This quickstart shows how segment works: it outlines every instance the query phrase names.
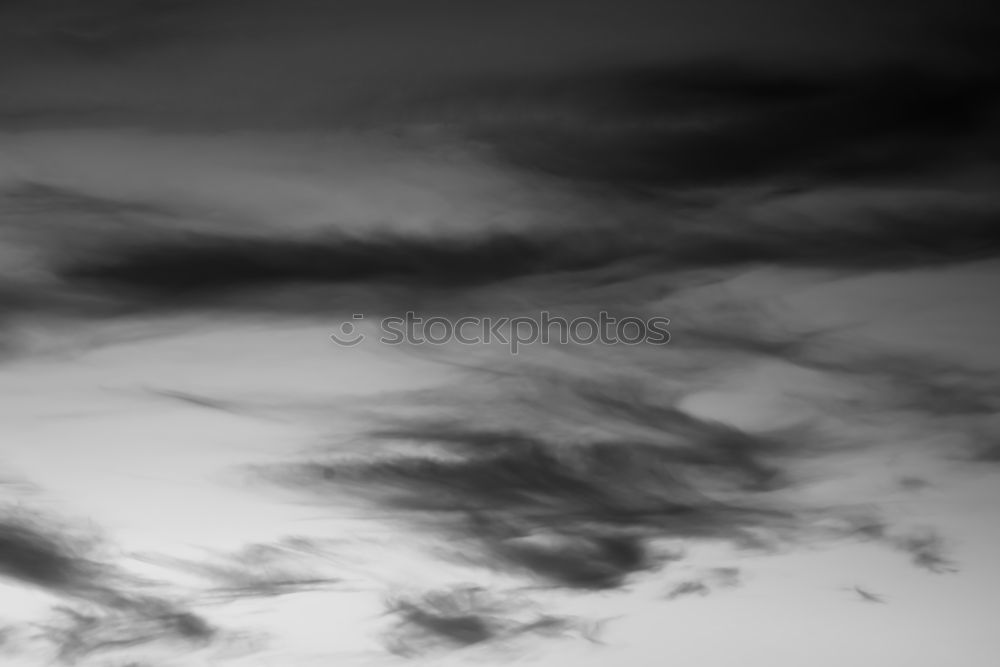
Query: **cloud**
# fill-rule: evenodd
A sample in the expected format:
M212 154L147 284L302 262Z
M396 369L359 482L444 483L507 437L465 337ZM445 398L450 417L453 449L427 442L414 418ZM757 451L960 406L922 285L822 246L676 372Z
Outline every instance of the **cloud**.
M927 527L917 529L897 530L878 517L871 515L847 517L846 525L842 526L842 531L845 536L852 536L868 541L872 541L908 555L915 566L936 574L957 572L956 563L949 557L947 541L936 529Z
M420 534L440 540L437 552L465 564L499 570L559 589L601 590L621 588L644 573L654 572L677 557L663 545L670 541L724 543L735 549L784 549L807 543L863 538L908 555L916 567L939 572L949 568L942 538L933 533L919 535L898 530L878 515L877 506L862 517L851 504L825 504L800 493L814 475L862 453L871 443L855 444L835 430L798 427L768 431L747 431L679 409L669 389L671 380L688 384L712 369L707 366L675 379L666 366L644 380L620 357L613 373L588 366L542 369L521 363L507 376L500 367L481 369L485 392L477 391L475 370L457 388L391 397L363 415L377 425L344 449L337 443L311 461L269 472L270 479L328 498L344 500L419 529ZM859 378L896 368L896 356L877 357L823 356L821 347L792 360L806 364L811 359ZM706 590L737 585L741 574L737 568L717 568L694 581ZM910 401L879 390L888 403ZM919 363L906 369L920 375ZM849 388L866 388L867 379Z
M307 592L327 591L342 581L341 573L331 574L329 563L332 555L321 546L304 539L290 538L277 543L250 545L233 554L219 555L208 554L197 560L148 555L144 558L150 562L192 575L209 586L199 586L201 598L229 600L248 597L272 597Z
M857 594L859 600L868 603L884 604L885 602L884 598L880 595L871 592L859 586L855 586L852 590Z
M396 617L394 624L386 634L386 643L391 651L406 657L415 657L444 651L483 645L506 644L532 635L550 637L582 632L577 619L541 613L523 600L495 594L476 586L456 586L452 588L428 592L423 595L398 595L387 600L388 612Z
M0 522L0 575L43 588L70 594L82 593L92 589L95 581L105 574L104 568L89 556L94 546L90 539L77 539L62 536L58 530L42 526L40 518L22 514L7 515Z
M477 426L474 415L483 410L470 405L467 421L406 420L393 427L384 423L366 436L375 456L337 458L275 473L276 478L303 488L361 499L448 537L460 560L524 574L556 586L585 589L613 588L623 585L631 574L654 569L673 557L654 544L661 539L721 540L740 547L759 545L766 534L777 540L794 531L801 518L770 500L768 495L793 483L784 463L816 452L809 444L787 434L750 434L722 424L700 420L668 405L659 405L610 382L578 384L570 379L541 378L547 426L538 431L524 430L537 419L529 413L494 400L489 413L511 423L507 428ZM419 448L398 450L397 444Z
M716 585L728 588L739 586L742 582L742 572L740 568L734 567L718 567L710 570L709 575L710 579L713 580Z
M216 631L202 618L192 613L177 609L154 598L134 598L108 607L84 608L65 606L57 609L56 619L44 625L42 631L43 637L55 646L59 660L71 663L92 654L132 648L162 641L175 644L200 646L210 642Z
M205 409L240 414L250 412L249 408L239 402L215 398L189 392L164 389L147 389L148 393L166 399Z
M999 203L991 194L909 186L835 186L820 181L797 191L785 191L770 181L747 190L719 188L687 201L664 194L617 193L543 179L492 159L448 130L410 142L383 132L314 137L318 148L305 150L311 134L172 135L129 131L31 132L5 138L11 156L2 205L14 224L0 238L0 264L11 267L12 283L0 285L0 300L10 303L5 324L12 333L18 322L80 321L210 312L310 316L357 311L357 303L384 314L421 307L479 313L513 305L568 306L599 310L616 303L639 309L655 290L682 301L691 284L723 280L755 268L852 273L918 268L997 256ZM596 101L604 87L622 87L625 100L653 95L660 77L675 78L693 99L690 114L742 97L750 111L804 95L826 95L828 84L754 78L739 72L707 75L682 69L669 75L657 70L618 72L570 83L556 101L582 113L619 114L616 102L607 111ZM711 323L696 327L682 321L688 343L705 348L767 352L780 358L798 354L804 337L754 338Z
M675 68L600 71L516 86L502 83L490 92L483 83L473 89L491 103L482 103L483 121L469 120L471 134L515 165L580 183L626 188L697 187L759 183L796 188L914 174L939 168L943 160L970 156L969 139L982 132L990 117L986 110L997 102L992 79L960 81L901 69L877 70L854 76L789 74L774 69L755 71L725 64Z
M61 0L37 3L5 2L0 18L5 27L0 56L9 64L0 82L8 93L0 110L27 123L48 123L68 110L84 111L66 120L106 123L213 127L318 126L377 118L405 113L411 99L424 91L487 75L523 78L599 64L611 67L653 62L683 63L724 57L768 67L791 62L799 69L856 68L888 63L947 64L953 69L988 68L961 40L977 23L990 25L988 7L927 0L900 9L891 3L812 3L807 7L776 0L750 7L728 0L663 4L646 0L597 0L582 14L562 0L458 8L444 0L432 0L417 7L398 0L380 3L378 7L356 2L333 7L304 0L278 3L274 0L134 3L108 0L81 5Z
M679 582L673 585L665 595L665 599L670 600L696 595L704 597L719 588L733 588L741 585L742 573L739 567L718 567L707 570L701 577Z
M90 281L134 289L151 296L169 297L194 292L208 293L291 284L399 281L414 282L433 288L489 282L517 275L569 269L596 261L587 257L576 257L572 249L561 252L552 241L540 241L504 235L477 242L440 240L428 241L405 239L380 240L302 241L201 238L192 243L156 244L122 252L105 260L69 267L62 275L69 282Z
M52 272L71 293L110 300L130 309L197 309L225 307L243 310L329 309L352 293L308 292L320 288L360 289L378 309L411 298L441 302L476 296L477 291L502 283L529 294L554 278L576 286L594 307L604 305L609 296L600 292L609 271L618 273L616 292L625 293L627 285L654 276L679 279L696 270L734 272L761 265L793 269L827 269L865 271L918 267L997 256L1000 246L995 208L967 206L959 201L941 203L941 211L906 204L857 210L853 220L831 223L822 218L796 222L773 213L750 213L730 221L709 221L710 210L692 220L609 228L584 224L569 229L486 233L474 238L388 234L344 235L333 231L300 238L219 235L206 233L174 234L138 240L107 238L99 251L52 260ZM727 330L693 332L704 345L714 337L721 346L732 347L736 340ZM487 309L487 303L465 298L466 307ZM774 354L799 341L775 342ZM276 289L289 298L274 298Z
M93 652L136 646L159 640L205 643L211 640L215 631L204 619L162 596L146 592L149 583L126 573L112 559L101 540L93 536L76 534L72 527L21 512L7 515L0 522L0 575L20 583L36 587L52 595L56 599L55 620L41 623L41 637L54 646L60 659L71 662Z
M683 597L695 595L704 596L709 595L710 589L704 582L698 581L687 581L678 584L673 587L667 595L667 599L672 600Z
M992 370L971 368L961 363L933 358L919 358L890 351L857 349L832 350L828 347L797 357L797 363L828 373L855 379L864 378L866 384L878 383L878 390L871 392L871 400L877 401L879 411L904 410L932 418L955 418L974 419L992 415L997 409L1000 378Z
M1000 463L1000 443L992 442L987 442L986 444L980 445L972 452L971 459L974 461L988 463Z
M935 531L927 529L893 537L891 543L895 548L910 555L912 561L916 566L934 573L955 572L953 562L947 557L945 540Z

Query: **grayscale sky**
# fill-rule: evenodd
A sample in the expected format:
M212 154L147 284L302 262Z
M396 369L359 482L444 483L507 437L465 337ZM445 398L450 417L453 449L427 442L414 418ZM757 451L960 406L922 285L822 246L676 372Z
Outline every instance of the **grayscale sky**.
M506 664L573 665L990 667L999 663L1000 453L1000 225L1000 72L991 2L542 0L493 3L434 0L8 0L0 4L0 662L15 666L257 667ZM669 318L670 342L525 342L515 355L505 341L389 344L379 340L383 320L410 312L425 318Z

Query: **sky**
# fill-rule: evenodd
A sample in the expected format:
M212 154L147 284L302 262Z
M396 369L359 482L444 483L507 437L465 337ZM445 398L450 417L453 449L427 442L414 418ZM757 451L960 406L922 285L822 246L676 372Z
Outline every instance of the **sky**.
M0 7L0 649L4 664L139 667L480 664L745 666L997 664L1000 537L993 514L1000 499L1000 314L993 289L1000 278L1000 103L994 17L987 1L519 1L7 0ZM410 314L446 322L552 317L667 322L667 339L508 341L385 342L385 320Z

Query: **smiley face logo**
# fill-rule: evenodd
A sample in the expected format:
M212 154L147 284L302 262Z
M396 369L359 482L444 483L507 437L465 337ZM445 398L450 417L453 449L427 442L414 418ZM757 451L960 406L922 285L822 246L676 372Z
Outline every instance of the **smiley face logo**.
M362 342L365 338L364 334L356 332L356 326L351 322L345 322L340 325L339 332L331 333L330 337L337 345L350 347ZM357 320L363 320L364 314L354 314L352 319Z

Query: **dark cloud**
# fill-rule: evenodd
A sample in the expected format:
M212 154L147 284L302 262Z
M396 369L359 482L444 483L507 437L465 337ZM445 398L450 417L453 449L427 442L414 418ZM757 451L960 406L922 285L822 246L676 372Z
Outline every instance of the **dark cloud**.
M388 612L395 616L395 622L384 639L392 652L408 657L413 657L480 645L506 643L529 636L552 637L581 632L580 623L576 619L540 613L522 600L496 595L476 586L458 586L417 596L394 596L387 601Z
M783 0L766 0L750 6L731 0L660 2L649 0L594 0L585 11L565 0L520 1L466 7L447 0L428 0L417 5L402 1L324 3L313 0L190 1L186 0L103 0L84 4L53 0L41 2L5 2L0 9L0 56L6 64L0 82L8 92L0 112L28 114L104 105L119 123L193 124L197 126L326 125L361 119L388 106L396 116L407 114L408 103L427 89L487 75L525 77L595 65L620 66L638 63L679 63L722 58L768 68L791 63L797 69L851 68L899 62L957 70L988 69L986 53L966 45L978 26L990 23L987 3L934 0L913 3L820 1L804 5Z
M208 642L216 632L203 619L163 597L145 592L148 583L126 574L111 560L97 537L80 533L65 525L58 525L39 516L22 514L6 516L0 523L0 575L21 583L37 587L55 596L60 603L55 621L42 626L41 636L54 646L60 659L70 662L90 653L144 644L159 640L193 642Z
M140 293L164 299L289 284L403 281L433 288L483 283L519 275L580 268L608 260L604 254L592 255L570 247L561 247L552 239L536 239L507 235L481 241L400 239L350 239L341 241L268 239L194 238L187 242L154 244L120 250L103 260L93 260L67 267L62 274L67 281L91 281L134 290Z
M90 590L95 582L105 573L103 566L91 558L90 553L93 549L92 539L63 536L57 528L45 525L39 517L13 515L0 519L0 575L32 585L62 593L74 594Z
M678 556L663 547L664 540L725 542L738 549L774 549L814 540L864 539L909 555L916 566L936 572L950 567L938 534L901 532L878 517L877 508L859 514L854 507L818 506L793 501L801 463L811 465L854 447L834 436L802 428L755 434L686 413L672 404L669 392L653 391L632 377L622 381L606 374L599 380L582 370L579 376L520 367L510 378L491 377L492 392L478 397L471 385L459 395L446 391L436 395L409 396L424 418L392 416L392 401L367 416L380 424L364 436L366 454L338 454L276 473L278 481L378 509L430 536L445 540L444 552L463 562L526 575L556 587L591 590L622 587L637 573L657 570ZM693 581L706 591L739 585L738 568L716 568ZM393 402L406 406L405 395Z
M988 463L1000 463L1000 443L996 442L987 442L985 443L979 443L973 450L970 457L973 461Z
M646 70L599 73L589 80L566 78L537 87L537 99L532 99L530 88L506 103L510 116L480 125L472 134L517 166L544 172L577 182L629 187L678 187L762 183L801 187L809 184L904 176L939 167L943 160L969 156L968 139L984 131L983 124L992 120L989 109L996 103L996 82L936 79L908 71L869 72L856 79L813 80L788 78L768 71L754 73L728 67L689 70Z
M1000 244L995 210L973 210L954 204L936 207L857 210L853 220L828 223L820 219L788 220L760 220L750 217L709 221L710 210L692 220L609 229L586 226L560 233L551 232L495 234L473 239L385 237L355 238L240 238L194 234L121 242L110 236L99 250L59 259L54 270L68 287L139 309L228 306L248 309L301 307L318 308L330 295L301 299L255 299L246 297L285 287L297 290L326 286L366 286L368 296L376 304L402 289L406 294L443 297L510 280L575 276L579 288L617 266L622 274L618 282L656 275L667 277L687 271L771 265L782 267L863 270L912 267L997 256ZM716 338L733 334L717 331ZM707 341L711 331L700 336Z
M104 653L143 645L158 641L177 642L194 646L203 645L214 637L216 631L204 620L195 614L177 609L157 599L135 598L110 606L92 608L64 607L57 609L57 619L43 627L43 636L56 647L59 659L72 664L82 658L95 653Z
M741 547L761 545L763 534L782 535L799 523L794 514L770 505L767 494L792 483L782 463L798 451L804 455L814 449L789 434L751 435L726 425L699 420L672 407L643 400L639 394L610 390L609 384L569 384L566 396L558 396L558 386L548 391L545 406L549 428L544 431L477 427L473 405L467 421L411 421L369 433L370 446L418 445L423 449L407 454L382 453L375 457L307 465L284 479L304 488L348 493L449 536L464 561L522 572L559 586L596 589L621 586L631 573L653 569L674 557L653 544L659 538L724 540ZM594 428L589 437L559 432L562 424ZM512 410L510 421L532 422ZM494 403L490 414L504 413L504 406ZM730 502L712 497L715 492L734 497Z

